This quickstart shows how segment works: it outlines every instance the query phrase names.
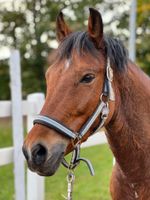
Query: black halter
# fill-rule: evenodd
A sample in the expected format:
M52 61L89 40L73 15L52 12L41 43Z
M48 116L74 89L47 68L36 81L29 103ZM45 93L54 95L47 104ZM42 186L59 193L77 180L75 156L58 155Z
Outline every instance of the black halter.
M106 71L103 89L102 93L100 96L98 105L96 109L93 114L92 114L81 128L77 133L72 130L66 126L61 122L57 120L56 119L41 115L38 115L33 122L35 124L41 124L47 127L55 130L59 133L64 135L71 139L76 140L77 140L77 144L79 144L79 142L88 131L91 127L97 118L98 117L100 117L100 122L98 126L94 129L94 133L98 128L101 128L104 124L108 116L109 112L108 102L109 100L113 101L116 99L115 98L112 86L113 74L110 64L110 61L108 57L107 62ZM73 159L72 163L73 163L72 167L70 167L66 161L64 159L63 162L64 166L65 166L68 168L72 168L73 169L75 167L79 160L81 160L85 161L88 165L90 169L90 171L92 171L90 166L89 165L88 160L81 158L79 158L79 147L77 148L75 148ZM106 98L106 101L103 100L103 96L107 97Z

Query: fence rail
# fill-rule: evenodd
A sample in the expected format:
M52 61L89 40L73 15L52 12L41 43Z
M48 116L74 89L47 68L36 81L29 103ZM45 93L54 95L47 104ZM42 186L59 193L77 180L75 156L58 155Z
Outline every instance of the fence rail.
M37 113L39 113L43 104L44 100L44 94L42 93L34 93L28 95L27 100L22 101L21 103L22 111L22 115L26 116L27 118L27 129L28 131L32 128L33 124L32 126L33 119ZM37 175L33 173L28 170L27 181L27 200L44 200L44 178ZM15 163L16 162L14 156L15 147L14 146L12 147L0 148L0 166L6 165L13 162ZM11 101L0 101L0 118L9 117L13 116L12 115L12 107L13 105ZM18 152L22 154L21 148L19 147L20 148L16 148L16 152L18 153ZM18 172L15 172L15 177L16 177ZM21 141L21 147L22 145L23 141L22 143ZM15 138L18 139L18 137ZM19 132L18 135L20 134Z
M37 104L34 102L28 102L27 100L23 100L25 101L22 101L22 115L25 116L35 114L37 109ZM0 114L0 118L8 117L12 116L12 102L10 101L0 101L0 109L1 107Z
M9 147L5 148L1 148L0 151L0 166L6 165L13 162L13 157L14 147Z

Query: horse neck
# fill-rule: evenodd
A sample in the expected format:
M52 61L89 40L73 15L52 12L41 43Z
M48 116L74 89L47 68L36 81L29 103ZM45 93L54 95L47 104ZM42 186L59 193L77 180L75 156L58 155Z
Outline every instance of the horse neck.
M133 63L129 62L127 72L117 77L117 74L115 78L116 98L116 102L114 115L112 119L106 127L107 133L106 135L111 148L116 159L116 161L124 175L128 178L133 182L135 182L145 178L150 178L150 172L149 168L150 164L150 128L150 90L149 88L150 84L150 80L140 69L136 67Z

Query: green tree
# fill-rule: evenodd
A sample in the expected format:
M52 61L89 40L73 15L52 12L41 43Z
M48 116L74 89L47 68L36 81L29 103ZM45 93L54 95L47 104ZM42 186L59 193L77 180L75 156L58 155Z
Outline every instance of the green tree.
M53 1L49 0L25 0L23 1L13 1L5 6L0 2L0 37L0 44L5 46L17 48L20 50L21 54L22 77L23 87L23 95L24 97L29 93L37 91L45 91L45 71L47 67L47 59L49 54L52 50L55 42L55 20L58 13L62 8L68 22L73 30L86 30L88 14L88 7L94 7L101 11L105 24L105 31L110 35L119 37L127 45L129 34L128 26L129 22L129 7L130 1L122 0L116 0L112 2L108 0L77 0L79 1L71 0L57 0ZM138 0L137 19L137 61L144 70L150 74L150 55L149 50L150 42L149 38L150 26L149 10L150 10L149 0ZM9 85L9 79L7 74L6 76L6 71L7 62L0 62L0 82L5 84L0 84L0 99L8 98L10 97L9 92L5 92L2 96L3 91L8 91Z
M137 15L137 60L142 68L150 75L150 1L148 0L138 0Z
M149 0L137 0L137 11L136 30L136 61L141 68L147 73L150 75L150 13L150 4ZM119 22L116 29L124 31L128 30L129 18L129 10L125 10L122 14L119 20ZM121 34L123 35L125 40L127 41L130 36L130 35Z
M37 91L45 91L45 83L44 76L47 63L47 58L49 53L51 52L52 48L50 43L55 39L55 22L58 12L62 9L66 7L72 11L74 17L76 18L77 22L82 22L81 25L83 24L84 20L83 20L86 12L85 8L85 4L89 6L89 0L76 2L72 0L72 1L63 0L59 1L37 0L36 1L24 0L17 4L13 3L6 7L0 6L0 10L1 34L4 36L1 41L1 45L17 48L20 50L21 54L22 77L23 87L23 96L26 96L26 94ZM93 6L99 1L94 1L90 4ZM8 93L3 96L5 98L9 98ZM0 79L3 80L3 75L2 73ZM1 86L0 87L0 93L2 93ZM8 89L8 82L6 87ZM70 20L68 15L68 21ZM77 25L80 23L76 23ZM3 65L1 62L1 66ZM1 94L0 98L2 98Z

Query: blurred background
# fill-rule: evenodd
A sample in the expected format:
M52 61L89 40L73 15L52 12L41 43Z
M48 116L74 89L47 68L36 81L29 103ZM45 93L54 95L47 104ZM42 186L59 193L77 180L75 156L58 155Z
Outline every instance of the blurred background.
M111 35L114 37L119 37L128 48L128 43L130 34L129 29L130 0L56 0L52 1L48 0L0 0L0 99L10 99L8 63L8 59L11 48L16 48L20 50L21 55L22 77L23 97L32 92L41 91L45 91L45 72L51 61L53 48L54 49L58 46L55 34L55 20L58 12L62 9L72 30L86 30L87 26L88 13L88 8L91 7L97 8L101 12L105 26L104 30L107 35ZM143 70L150 74L150 53L149 49L150 45L150 4L149 0L138 0L137 5L136 36L136 61L139 66L143 68Z
M131 3L136 1L132 0L53 0L0 0L0 101L0 152L1 154L5 147L10 147L11 158L7 165L0 164L0 200L16 200L16 192L18 185L15 188L14 184L15 178L13 158L13 147L15 139L13 137L14 131L12 127L12 121L10 109L10 101L1 101L11 99L10 89L9 60L11 49L19 49L21 58L21 73L22 93L23 99L27 98L28 94L37 92L41 92L45 93L46 86L45 79L45 71L52 61L54 51L58 45L55 33L55 21L58 13L62 8L66 19L72 30L86 30L89 14L88 7L94 7L100 11L104 22L104 31L106 35L116 37L122 40L127 49L131 52L131 48L135 46L135 56L136 62L146 73L150 75L150 0L136 0L137 4L134 8L135 12L132 12ZM110 200L109 187L109 182L111 174L113 156L106 143L92 147L89 147L82 150L82 156L89 158L92 162L96 173L96 177L91 177L85 165L81 164L76 171L76 179L74 191L74 200L84 199L89 200ZM44 195L46 200L63 200L62 194L65 195L67 190L66 181L66 169L61 167L54 177L46 178L45 185L45 191ZM27 121L28 116L23 118L24 125L21 135L29 129ZM133 38L131 40L131 29L135 35L135 45ZM7 104L6 109L2 109L3 102ZM23 193L17 200L24 200ZM135 30L134 29L134 18L136 15L136 19ZM133 23L130 23L131 16L133 13ZM25 192L28 191L23 185ZM22 154L20 148L18 152ZM23 145L21 141L20 147ZM30 200L38 200L37 198ZM32 126L32 119L30 123ZM2 116L6 113L5 117Z

